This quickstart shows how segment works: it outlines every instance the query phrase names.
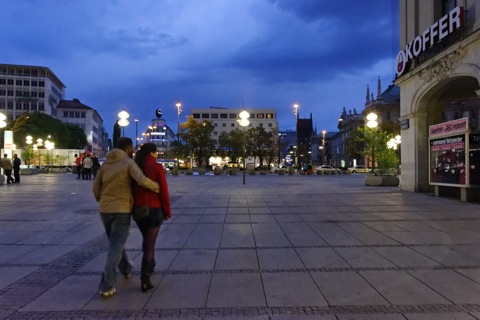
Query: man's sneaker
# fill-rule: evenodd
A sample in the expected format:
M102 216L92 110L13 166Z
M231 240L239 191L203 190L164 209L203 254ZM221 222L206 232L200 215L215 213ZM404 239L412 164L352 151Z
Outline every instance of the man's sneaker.
M123 274L125 279L127 279L131 278L131 277L133 273L133 261L129 261L130 267L131 265L130 270L130 272L126 274Z
M105 298L111 297L112 296L116 293L116 289L115 288L111 288L109 289L104 291L100 291L100 295Z

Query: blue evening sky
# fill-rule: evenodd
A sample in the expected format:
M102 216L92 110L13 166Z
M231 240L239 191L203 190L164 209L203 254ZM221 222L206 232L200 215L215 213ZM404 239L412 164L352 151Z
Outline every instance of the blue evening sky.
M133 118L139 118L139 131L144 130L154 116L154 111L160 107L170 126L176 131L177 116L176 99L183 104L182 123L191 108L228 107L276 108L280 130L294 129L295 123L291 105L298 102L300 118L306 118L313 114L313 121L318 130L337 131L338 120L343 108L363 111L367 83L376 95L377 80L380 75L383 90L393 81L395 72L395 58L398 51L398 0L392 0L84 0L0 0L0 63L45 66L50 68L66 86L66 99L78 98L83 103L98 110L110 135L118 112L124 108L131 116L131 124L126 129L126 135L135 137Z

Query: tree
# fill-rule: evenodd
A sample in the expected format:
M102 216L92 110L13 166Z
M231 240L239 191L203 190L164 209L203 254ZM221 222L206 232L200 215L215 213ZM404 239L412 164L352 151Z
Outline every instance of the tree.
M186 122L180 125L180 137L185 141L188 151L194 158L198 166L203 166L204 164L208 164L208 160L213 153L215 142L210 136L214 129L213 124L209 121L197 122L192 116L188 116Z
M113 143L113 147L116 148L117 146L118 139L121 137L121 129L119 123L118 125L118 121L116 121L113 128L113 137L112 135Z
M271 132L267 133L264 128L260 127L255 127L248 130L246 134L246 138L247 154L254 157L258 157L260 165L263 165L265 159L271 151L268 147L271 147L271 143L272 138L271 136Z
M363 152L364 156L370 159L372 169L374 169L377 164L381 174L383 173L388 169L396 167L397 161L397 154L395 150L387 148L387 142L394 136L388 132L378 128L370 128L366 126L364 127L359 127L358 130L361 134L358 138L359 141L365 143L365 148Z
M70 124L67 124L44 113L38 112L32 113L25 113L9 124L5 129L14 131L14 141L16 145L21 146L25 145L26 136L30 135L35 138L39 138L46 140L50 135L51 139L55 144L55 148L62 148L69 149L84 148L87 144L87 139L85 134L82 129Z
M219 137L218 142L218 152L221 156L230 158L232 162L238 162L238 158L242 157L243 139L243 133L240 129L236 128L228 133L222 132Z

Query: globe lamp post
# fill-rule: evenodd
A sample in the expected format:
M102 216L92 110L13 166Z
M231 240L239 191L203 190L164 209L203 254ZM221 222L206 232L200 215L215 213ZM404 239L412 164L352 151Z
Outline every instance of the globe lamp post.
M246 161L245 157L246 157L245 151L246 147L246 131L245 133L246 128L250 123L249 119L250 115L247 111L243 110L239 115L240 119L239 121L239 125L243 127L243 157L242 155L243 163L243 185L245 185L246 167Z

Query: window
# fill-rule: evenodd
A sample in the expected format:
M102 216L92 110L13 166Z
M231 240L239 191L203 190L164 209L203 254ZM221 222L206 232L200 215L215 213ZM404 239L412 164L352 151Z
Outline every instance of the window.
M6 79L0 79L0 85L6 85Z
M39 98L44 98L44 92L39 92L38 95Z
M43 81L39 81L39 87L45 87L45 82Z
M274 118L274 114L272 113L267 113L266 116L267 119L273 119Z
M456 0L442 0L442 16L443 16L447 14L453 9L457 6Z
M28 91L23 91L23 96L25 97L29 97L30 95Z
M0 96L6 96L6 90L0 90Z
M257 119L263 119L264 118L264 114L262 113L258 113L256 116Z
M23 105L23 110L27 110L28 112L29 108L29 103L28 102L24 102Z
M210 117L211 116L207 113L202 113L202 119L209 119Z
M219 135L218 134L217 131L214 131L213 134L215 136Z
M16 103L15 106L16 111L17 110L21 110L22 108L21 103Z
M6 105L4 101L0 101L0 109L5 109L6 107Z
M226 123L222 123L222 127L226 127Z
M32 81L31 84L32 87L37 87L38 86L38 82L36 81Z
M223 119L227 119L228 118L228 114L225 113L221 113L223 114L220 114L220 118Z
M79 111L75 111L75 118L80 118L80 112Z
M16 86L22 86L22 80L16 80L15 84L16 82Z
M8 90L7 92L7 96L13 97L14 95L14 91L12 90Z
M85 112L81 112L80 115L81 118L85 118L86 117L86 113Z
M212 115L211 113L211 118L214 119L218 119L219 117L218 113L213 113Z
M12 110L13 108L13 102L9 101L8 103L7 101L7 109L8 109Z
M231 123L231 127L235 127L235 123Z
M272 123L268 123L268 127L270 128L273 127Z
M230 119L236 119L237 118L237 114L233 113L230 113L229 116Z
M34 111L38 110L37 109L37 107L36 103L33 103L31 106L31 110Z
M45 110L44 103L39 103L38 111L39 110L40 111L44 111Z
M69 111L69 116L70 118L74 118L74 112L73 111Z
M218 123L214 123L214 127L217 127L218 125Z
M24 80L23 82L23 86L30 86L30 81L28 80Z
M22 91L16 91L15 94L15 96L20 97L22 96Z
M259 123L259 125L257 125L261 128L263 128L263 123Z
M8 85L13 85L14 84L14 80L12 79L8 79L7 82Z
M38 93L36 92L31 92L31 97L37 97L38 95Z
M64 118L68 118L68 116L69 112L67 111L63 111L63 116Z
M250 114L250 118L253 119L255 118L255 114L251 113L253 114Z
M200 118L200 114L198 113L193 113L192 115L194 119L199 119Z

